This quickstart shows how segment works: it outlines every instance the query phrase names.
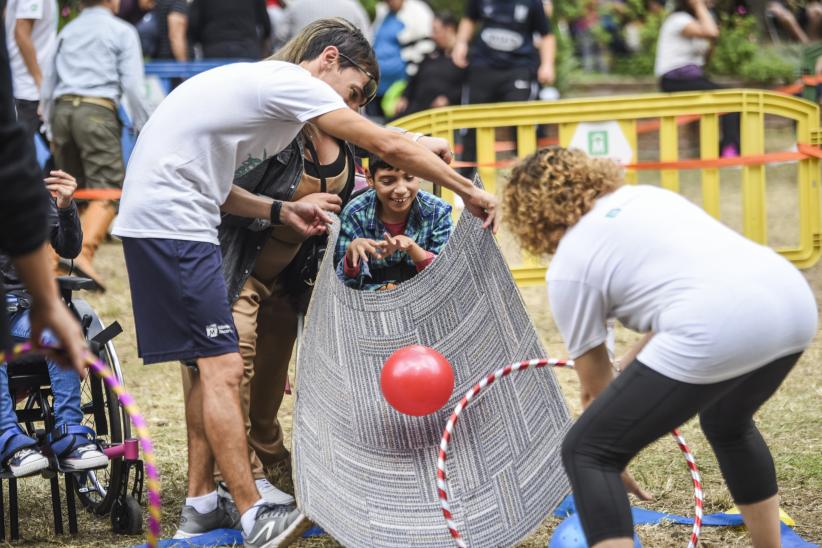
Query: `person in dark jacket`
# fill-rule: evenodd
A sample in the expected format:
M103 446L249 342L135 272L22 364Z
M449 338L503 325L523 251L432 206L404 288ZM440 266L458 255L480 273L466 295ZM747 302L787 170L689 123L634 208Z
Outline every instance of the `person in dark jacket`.
M61 342L65 350L65 363L80 372L84 370L85 341L79 324L60 300L56 284L50 274L50 254L46 241L46 213L48 205L48 194L39 182L40 174L31 142L26 139L24 129L16 120L4 25L0 25L0 144L0 186L3 192L0 198L0 251L9 255L17 270L20 279L30 293L32 300L30 318L35 346L39 345L40 335L45 328L49 327ZM0 349L8 349L8 332L5 314L0 314ZM3 285L0 281L0 299L5 300ZM5 0L0 0L0 13L5 9Z
M94 443L94 432L81 424L83 418L80 396L80 378L77 372L59 367L53 360L47 360L54 401L56 427L49 435L51 450L64 470L85 470L105 466L107 458ZM17 422L14 397L9 391L7 367L0 367L0 467L8 469L15 477L31 475L49 466L49 460L38 449L38 441L24 434ZM49 224L51 244L60 257L71 259L78 255L82 246L82 233L77 208L72 198L77 186L75 178L62 171L52 171L46 181L47 189L55 194L55 199L49 202ZM12 337L17 342L26 341L31 336L30 297L21 284L13 264L8 256L0 254L0 274L5 287L11 290L5 296L6 309L9 316ZM56 340L50 331L45 331L41 340L47 344L56 344Z
M465 69L456 66L451 58L451 54L456 41L457 21L453 15L447 12L441 12L436 15L432 27L432 37L437 49L427 54L420 64L416 73L409 79L408 84L395 107L395 115L409 115L422 110L460 104L463 84L465 76Z
M271 24L266 8L265 0L233 0L229 3L222 0L194 0L189 7L188 37L191 44L200 44L204 58L229 58L255 60L261 59L269 51L265 44L270 42L272 30Z

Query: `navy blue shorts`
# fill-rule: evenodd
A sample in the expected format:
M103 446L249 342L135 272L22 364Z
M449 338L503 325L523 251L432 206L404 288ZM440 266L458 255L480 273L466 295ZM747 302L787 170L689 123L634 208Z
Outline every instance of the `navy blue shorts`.
M199 358L238 352L238 340L222 272L222 261L219 246L210 243L154 238L122 238L124 252L130 285L137 337L138 354L146 364L169 361L189 361Z

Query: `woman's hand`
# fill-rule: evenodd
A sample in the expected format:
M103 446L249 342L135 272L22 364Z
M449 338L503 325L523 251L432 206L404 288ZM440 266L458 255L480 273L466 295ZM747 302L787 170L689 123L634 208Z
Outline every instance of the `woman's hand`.
M340 212L342 204L342 200L338 195L327 193L312 193L301 198L298 202L316 205L325 211L336 213Z
M74 194L77 188L77 183L75 178L69 174L61 170L53 170L49 172L49 177L45 178L46 186L55 198L58 209L63 209L69 207L72 203Z
M380 259L385 255L384 250L385 242L380 242L366 238L356 238L350 243L346 252L346 259L351 266L358 267L361 259L364 263L369 261L369 257Z
M653 500L653 496L650 492L645 490L631 475L627 470L622 472L621 477L628 493L633 494L641 500L646 501Z
M498 198L492 194L478 188L473 187L466 195L462 197L465 204L465 208L473 215L483 220L483 228L491 227L493 232L496 233L498 229L500 221L500 215L498 210L499 202Z

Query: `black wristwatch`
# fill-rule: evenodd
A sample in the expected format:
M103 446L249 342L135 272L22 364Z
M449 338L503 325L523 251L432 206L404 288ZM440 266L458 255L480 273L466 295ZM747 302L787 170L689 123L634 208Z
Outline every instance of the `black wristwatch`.
M281 225L282 223L280 217L283 202L275 199L272 203L270 211L270 221L272 225Z

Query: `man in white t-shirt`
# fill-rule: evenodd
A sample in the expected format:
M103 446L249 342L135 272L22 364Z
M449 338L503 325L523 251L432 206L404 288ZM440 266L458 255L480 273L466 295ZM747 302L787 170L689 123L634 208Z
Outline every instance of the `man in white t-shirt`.
M58 8L56 0L8 0L5 19L7 48L9 53L15 103L18 119L26 130L29 140L33 139L41 124L37 111L44 68L50 64L55 52L58 15Z
M773 395L816 333L818 314L814 296L803 276L782 256L737 234L679 195L653 186L624 186L618 165L589 158L581 151L548 146L516 166L505 192L506 217L521 244L532 253L553 255L546 278L552 313L579 375L584 412L566 436L561 453L573 490L587 544L633 547L633 528L629 502L620 476L632 458L650 443L697 414L755 546L779 546L779 514L776 476L770 452L751 417ZM615 318L634 331L647 334L621 362L626 366L615 380L606 348L606 319ZM648 495L626 475L625 486L642 498Z
M398 167L453 190L462 197L468 210L496 229L496 197L474 187L428 149L448 155L447 142L428 138L414 140L375 125L357 113L376 93L379 72L370 44L354 26L340 18L312 22L290 45L299 64L271 61L227 65L200 74L181 84L162 102L144 127L129 161L118 218L113 233L122 239L132 294L139 353L145 363L177 360L196 364L199 374L194 376L186 404L189 456L188 495L176 537L187 538L211 529L236 525L230 504L216 494L212 473L215 458L238 509L246 546L285 546L306 529L307 521L293 505L274 505L263 502L252 480L238 393L243 367L223 277L217 235L221 212L258 219L260 223L284 224L307 236L324 232L329 219L316 204L288 201L295 190L286 184L275 192L277 199L254 195L231 184L235 177L246 175L267 159L281 154L307 123L315 124L321 131L381 155Z

